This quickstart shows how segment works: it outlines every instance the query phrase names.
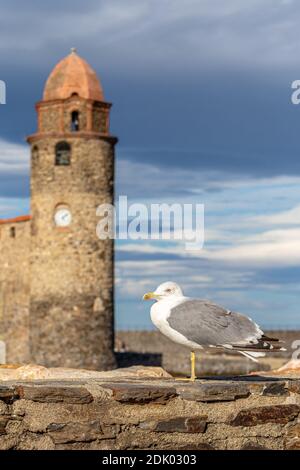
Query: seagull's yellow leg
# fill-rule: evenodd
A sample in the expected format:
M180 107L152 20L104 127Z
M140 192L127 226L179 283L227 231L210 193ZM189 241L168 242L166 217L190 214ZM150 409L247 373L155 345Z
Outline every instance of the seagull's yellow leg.
M176 380L181 381L189 381L193 382L196 380L195 365L196 362L195 353L194 351L191 351L191 357L190 355L191 365L191 376L188 378L179 378L181 377L176 378Z
M191 381L195 381L196 379L196 374L195 369L196 361L195 352L193 351L191 351Z

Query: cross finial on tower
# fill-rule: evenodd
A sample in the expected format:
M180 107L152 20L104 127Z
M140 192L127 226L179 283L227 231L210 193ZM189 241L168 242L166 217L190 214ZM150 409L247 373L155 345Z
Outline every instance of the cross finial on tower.
M74 47L71 48L71 53L73 54L77 52L77 49Z

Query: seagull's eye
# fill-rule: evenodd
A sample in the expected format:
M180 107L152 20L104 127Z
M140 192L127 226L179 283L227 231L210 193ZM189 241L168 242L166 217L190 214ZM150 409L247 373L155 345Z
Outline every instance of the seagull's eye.
M170 293L173 291L169 288L165 290L166 293Z

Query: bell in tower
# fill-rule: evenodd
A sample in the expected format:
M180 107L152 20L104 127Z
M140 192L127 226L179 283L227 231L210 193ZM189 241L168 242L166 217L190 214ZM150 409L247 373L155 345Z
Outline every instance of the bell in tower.
M73 49L70 54L56 65L46 83L42 100L36 106L38 117L38 131L28 138L32 151L31 168L31 208L32 216L31 231L29 341L32 362L48 366L76 367L103 370L113 368L115 364L113 349L113 240L98 240L96 232L97 221L96 210L100 204L113 202L114 164L114 147L118 140L109 133L109 115L111 104L105 102L101 85L94 70Z

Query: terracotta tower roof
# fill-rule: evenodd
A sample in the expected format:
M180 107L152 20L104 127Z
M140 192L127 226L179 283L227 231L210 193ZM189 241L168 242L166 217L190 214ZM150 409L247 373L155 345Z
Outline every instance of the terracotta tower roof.
M44 101L69 98L73 94L77 93L80 97L100 101L104 101L103 91L99 80L95 72L86 61L77 54L75 49L71 49L71 53L56 65L49 76L45 86L43 97Z

